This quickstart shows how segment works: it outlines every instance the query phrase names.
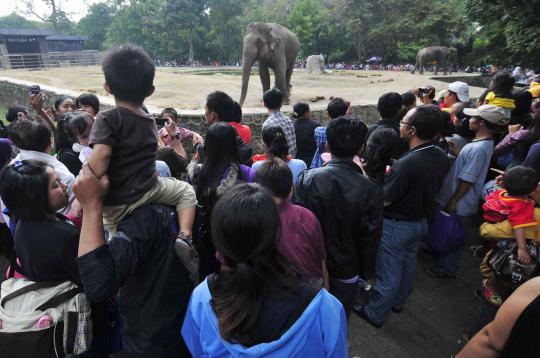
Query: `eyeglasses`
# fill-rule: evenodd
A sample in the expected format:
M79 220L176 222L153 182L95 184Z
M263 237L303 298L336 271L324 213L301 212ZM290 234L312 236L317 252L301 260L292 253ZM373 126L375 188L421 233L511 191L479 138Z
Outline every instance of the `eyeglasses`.
M399 122L401 126L402 125L404 124L408 126L411 126L409 122L406 122L402 120Z

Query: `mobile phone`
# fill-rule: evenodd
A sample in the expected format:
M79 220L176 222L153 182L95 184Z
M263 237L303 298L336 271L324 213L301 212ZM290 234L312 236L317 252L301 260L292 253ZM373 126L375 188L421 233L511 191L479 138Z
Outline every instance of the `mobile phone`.
M160 126L164 126L167 122L168 121L167 118L165 118L157 117L156 119L155 117L156 125Z
M29 87L29 90L31 94L38 94L42 91L41 90L39 85L33 85Z

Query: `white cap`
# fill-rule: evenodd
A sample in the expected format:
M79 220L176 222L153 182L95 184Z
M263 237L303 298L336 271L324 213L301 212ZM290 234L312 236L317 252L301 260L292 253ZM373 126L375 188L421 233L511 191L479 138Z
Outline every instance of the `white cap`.
M463 111L464 114L468 116L474 116L479 117L493 124L500 125L505 125L509 123L509 118L505 115L505 111L501 108L494 105L487 104L478 107L477 109L471 108L465 108Z
M459 100L463 102L469 102L470 98L469 97L469 88L468 86L465 82L457 81L456 82L450 83L448 87L449 90L456 93Z

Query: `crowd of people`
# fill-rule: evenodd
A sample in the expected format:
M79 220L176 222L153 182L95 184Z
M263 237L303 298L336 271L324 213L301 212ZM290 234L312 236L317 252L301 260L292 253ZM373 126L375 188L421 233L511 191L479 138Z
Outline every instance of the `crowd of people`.
M416 280L418 251L423 247L438 259L425 273L436 280L454 279L458 273L462 252L481 235L485 241L474 247L474 253L483 259L478 272L478 296L482 319L458 357L534 357L538 347L536 340L525 340L538 324L540 281L535 276L540 263L536 241L540 240L539 182L540 176L540 78L534 78L528 88L514 91L514 77L505 71L497 74L488 90L472 104L467 83L454 82L438 92L430 85L401 94L392 92L381 95L377 105L381 120L368 125L355 115L350 101L334 97L327 106L327 126L313 119L307 103L295 103L291 118L282 112L283 94L275 87L262 95L269 116L262 125L263 153L253 153L251 127L242 124L242 108L227 94L216 90L206 97L205 118L208 128L204 136L183 126L176 110L167 107L158 115L150 115L143 103L154 91L155 63L142 49L127 45L108 50L102 64L106 91L115 98L116 107L102 110L95 94L59 98L50 110L43 109L44 93L29 94L30 107L12 106L6 115L8 138L0 139L0 196L2 200L1 249L11 263L1 290L13 301L30 293L38 302L43 292L31 288L71 282L89 305L92 324L70 336L68 319L43 305L0 304L0 345L9 349L23 341L29 356L41 356L58 346L54 337L59 321L68 333L62 344L65 351L92 335L80 356L101 357L120 351L128 357L285 356L348 357L348 320L353 312L375 327L382 327L389 315L405 310ZM52 334L35 343L24 333L54 329ZM29 313L40 311L28 328L13 324ZM474 219L481 212L485 222L480 229ZM184 148L188 140L193 144L193 156ZM57 310L68 310L56 299ZM69 291L57 295L67 299Z

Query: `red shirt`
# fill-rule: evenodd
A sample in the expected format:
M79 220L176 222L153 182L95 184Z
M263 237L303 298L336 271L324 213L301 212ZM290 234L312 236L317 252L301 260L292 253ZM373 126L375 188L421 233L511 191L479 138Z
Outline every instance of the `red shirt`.
M505 190L499 190L492 193L486 197L486 201L483 206L484 214L484 219L491 223L496 223L508 219L513 229L538 225L534 217L534 208L535 204L533 200L529 198L513 197Z
M322 262L326 257L325 245L324 238L320 224L316 217L310 210L298 205L293 204L289 201L285 201L279 207L281 223L281 236L278 244L278 248L282 254L288 258L293 262L308 276L318 278L322 278Z
M249 127L247 125L243 125L239 123L235 122L228 122L226 123L235 128L238 134L246 144L250 144L251 135L251 131Z

